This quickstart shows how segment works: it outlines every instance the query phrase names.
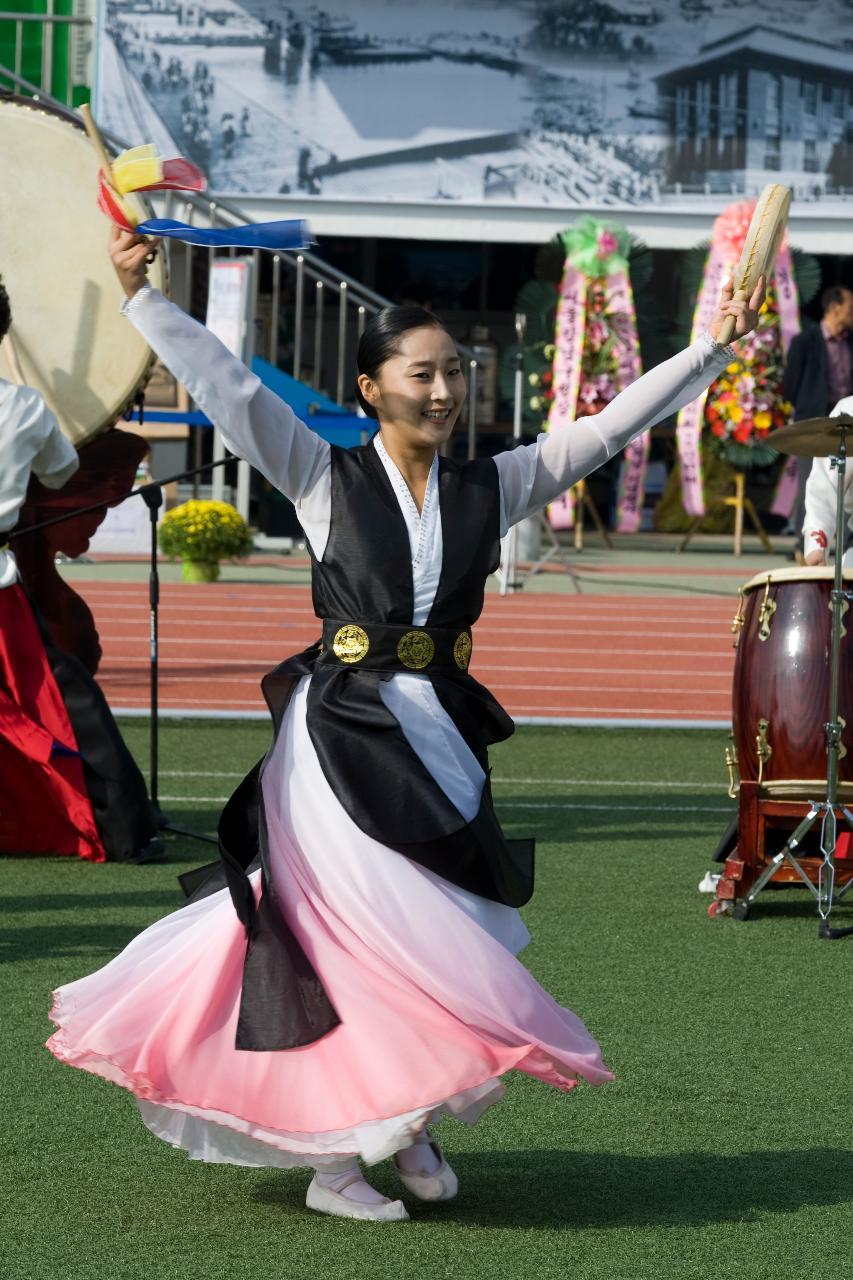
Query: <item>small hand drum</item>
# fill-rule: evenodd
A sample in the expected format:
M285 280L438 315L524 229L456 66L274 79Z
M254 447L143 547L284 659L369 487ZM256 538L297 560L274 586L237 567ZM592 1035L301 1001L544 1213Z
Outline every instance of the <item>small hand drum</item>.
M749 300L759 280L763 275L767 281L773 272L776 259L786 228L792 196L791 188L778 184L766 185L757 202L738 265L734 274L734 300ZM727 345L734 336L736 320L728 316L723 322L718 339L721 345Z

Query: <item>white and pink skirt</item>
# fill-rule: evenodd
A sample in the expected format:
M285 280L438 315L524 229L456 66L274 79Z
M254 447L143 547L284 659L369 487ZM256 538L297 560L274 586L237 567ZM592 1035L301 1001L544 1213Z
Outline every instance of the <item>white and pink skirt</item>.
M318 1165L353 1153L374 1164L402 1147L440 1110L471 1122L503 1093L500 1077L514 1068L567 1091L583 1078L596 1086L611 1079L597 1043L580 1020L543 990L515 956L530 939L517 911L466 893L366 836L343 811L322 771L305 724L306 681L301 682L291 701L263 780L271 875L289 927L310 959L342 1023L312 1045L276 1053L234 1049L246 938L226 890L173 913L146 929L104 968L55 992L52 1018L58 1028L47 1044L57 1059L117 1083L136 1095L144 1123L157 1136L201 1160L255 1166Z

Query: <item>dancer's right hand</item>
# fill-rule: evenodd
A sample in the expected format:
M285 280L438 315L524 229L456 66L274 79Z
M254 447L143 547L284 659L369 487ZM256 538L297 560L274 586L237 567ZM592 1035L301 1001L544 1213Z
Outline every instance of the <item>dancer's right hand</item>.
M147 280L147 265L152 261L159 242L122 229L114 225L111 232L109 251L115 270L124 291L128 298L133 298Z
M708 327L711 337L716 341L727 317L735 317L735 326L733 340L745 337L757 327L760 310L766 297L766 281L763 275L758 281L750 300L734 299L734 283L731 277L727 278L723 284L717 310Z

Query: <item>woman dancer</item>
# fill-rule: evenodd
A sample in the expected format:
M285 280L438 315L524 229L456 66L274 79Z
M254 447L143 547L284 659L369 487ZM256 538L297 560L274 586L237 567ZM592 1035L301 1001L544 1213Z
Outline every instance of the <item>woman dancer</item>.
M371 443L351 452L327 446L206 330L146 285L145 262L151 243L117 232L111 249L131 321L223 433L228 444L294 501L312 554L314 607L323 624L323 642L283 664L263 681L276 729L271 751L231 797L219 828L229 892L211 892L148 928L105 968L56 992L50 1048L59 1059L114 1081L135 1093L147 1128L197 1159L255 1166L314 1167L306 1204L319 1212L378 1221L406 1219L406 1207L375 1192L359 1167L391 1156L403 1186L415 1197L440 1201L456 1194L457 1180L426 1125L442 1111L471 1122L502 1094L501 1076L514 1067L564 1090L611 1079L595 1040L575 1015L557 1005L515 958L530 938L517 911L532 891L532 846L506 841L493 812L487 777L487 747L513 731L509 717L467 671L472 634L503 533L707 387L733 355L713 341L725 314L736 315L738 337L754 327L762 289L745 305L725 290L710 334L638 381L598 415L501 456L456 466L436 454L459 417L466 389L454 343L434 315L418 308L389 308L371 321L359 345L358 399L380 428Z

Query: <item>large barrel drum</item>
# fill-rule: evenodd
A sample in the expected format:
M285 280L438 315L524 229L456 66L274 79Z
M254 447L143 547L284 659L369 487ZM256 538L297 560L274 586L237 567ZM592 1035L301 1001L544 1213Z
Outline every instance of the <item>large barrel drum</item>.
M733 729L741 780L768 784L771 790L780 784L811 780L825 784L827 761L825 727L829 712L831 625L830 595L833 585L833 570L827 567L782 569L757 575L744 586L739 617L742 621L733 681ZM850 632L842 638L840 672L839 713L851 728L841 738L849 753L841 759L839 776L842 781L853 781L853 636ZM844 571L845 589L853 588L853 571ZM853 612L844 619L853 628Z
M97 208L98 159L77 116L33 100L0 93L0 144L4 178L0 185L0 272L10 297L12 316L11 343L0 345L0 378L27 383L41 392L67 437L78 448L119 419L145 382L153 362L152 352L138 333L119 313L123 295L107 253L110 225ZM166 278L161 253L148 272L153 285L163 288Z

